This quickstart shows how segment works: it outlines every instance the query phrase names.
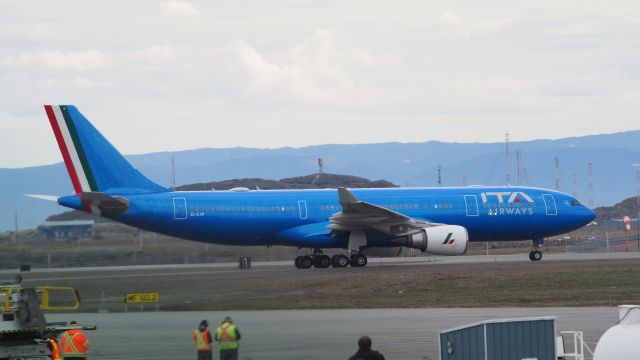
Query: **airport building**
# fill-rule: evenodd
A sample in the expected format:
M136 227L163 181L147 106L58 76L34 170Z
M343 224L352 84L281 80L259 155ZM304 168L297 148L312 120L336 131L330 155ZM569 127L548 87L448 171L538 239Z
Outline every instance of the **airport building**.
M42 238L54 240L55 239L86 238L94 236L94 219L90 220L79 220L57 221L46 221L39 225L37 229Z

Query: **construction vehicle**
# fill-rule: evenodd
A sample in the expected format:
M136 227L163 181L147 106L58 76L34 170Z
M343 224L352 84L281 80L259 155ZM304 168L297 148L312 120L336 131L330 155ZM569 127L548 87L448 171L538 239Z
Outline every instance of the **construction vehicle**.
M51 359L51 351L48 346L48 339L57 339L60 334L70 329L95 330L95 326L85 326L77 324L72 325L65 322L50 323L45 320L44 311L70 311L78 309L80 302L80 298L76 289L69 287L56 287L52 286L30 287L21 286L19 277L14 284L0 285L0 305L2 309L2 321L0 321L0 360L24 360Z

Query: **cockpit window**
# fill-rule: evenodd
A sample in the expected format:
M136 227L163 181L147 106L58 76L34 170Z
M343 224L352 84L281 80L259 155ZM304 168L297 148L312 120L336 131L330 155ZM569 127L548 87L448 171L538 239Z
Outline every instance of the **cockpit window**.
M570 205L573 206L582 206L582 205L578 200L574 199L570 201Z

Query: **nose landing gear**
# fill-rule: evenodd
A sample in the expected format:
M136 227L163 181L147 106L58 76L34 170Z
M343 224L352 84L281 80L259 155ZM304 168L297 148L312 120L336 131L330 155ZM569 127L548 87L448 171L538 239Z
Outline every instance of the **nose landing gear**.
M532 249L530 253L529 254L529 259L532 261L540 261L542 258L542 253L540 250L544 240L543 238L538 238L540 239L535 239L533 240Z

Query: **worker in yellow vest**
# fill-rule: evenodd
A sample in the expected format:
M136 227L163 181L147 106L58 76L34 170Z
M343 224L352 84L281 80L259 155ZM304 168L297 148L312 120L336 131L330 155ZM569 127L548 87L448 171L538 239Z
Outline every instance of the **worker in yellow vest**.
M217 341L220 352L220 360L238 360L238 349L239 345L238 342L241 337L241 335L238 329L233 323L231 317L226 317L220 326L216 329L215 340Z
M194 330L194 342L197 353L197 360L212 360L212 343L213 341L210 332L208 328L208 324L207 320L202 320L199 325L198 329Z

